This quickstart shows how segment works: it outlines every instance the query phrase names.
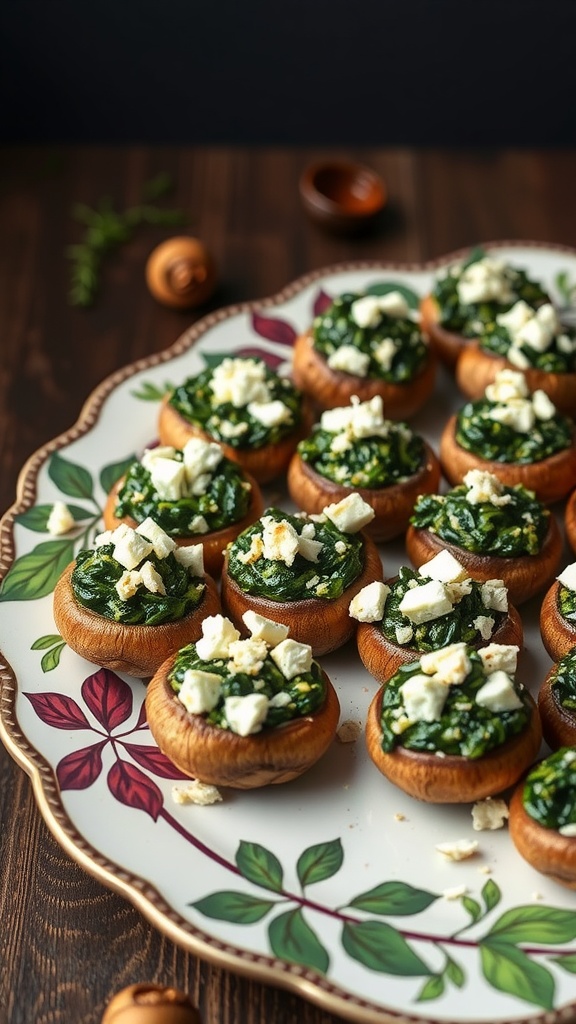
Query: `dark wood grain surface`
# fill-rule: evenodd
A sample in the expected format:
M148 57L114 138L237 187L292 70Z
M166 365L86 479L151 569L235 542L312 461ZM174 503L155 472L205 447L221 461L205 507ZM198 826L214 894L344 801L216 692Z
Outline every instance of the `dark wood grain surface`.
M270 296L304 272L344 260L366 258L410 262L427 260L482 241L517 239L576 246L576 151L331 150L332 155L357 156L384 174L391 200L380 222L369 235L350 239L332 237L308 222L300 206L297 183L301 171L309 161L329 152L309 149L24 148L0 150L0 513L14 503L20 466L41 444L73 425L89 392L107 375L139 357L167 348L201 314L222 305ZM97 1024L112 994L133 981L154 981L186 990L201 1009L205 1024L331 1024L332 1015L297 996L229 973L187 954L153 928L131 904L90 877L59 846L40 817L27 776L0 746L0 1024ZM64 252L79 239L80 228L70 214L73 203L95 204L107 194L120 209L138 202L143 184L161 171L172 174L176 190L164 203L187 211L186 231L205 240L219 265L220 287L209 304L197 313L172 311L159 305L146 290L144 264L153 246L174 231L145 226L106 263L97 300L92 309L75 309L68 302L70 265Z

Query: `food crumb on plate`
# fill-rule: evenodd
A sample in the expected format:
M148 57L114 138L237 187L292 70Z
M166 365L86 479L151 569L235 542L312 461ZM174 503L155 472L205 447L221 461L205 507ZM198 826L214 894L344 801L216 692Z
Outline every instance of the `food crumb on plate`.
M478 849L478 841L474 840L462 839L457 841L442 843L435 845L437 850L450 860L457 861L467 859L475 855Z
M442 894L445 899L450 900L455 900L465 896L468 890L465 885L444 889Z
M502 799L489 797L474 804L472 808L473 829L477 831L482 830L494 830L502 828L509 816L509 811L506 802Z
M182 805L193 804L201 806L208 806L222 801L222 797L220 792L216 786L200 782L199 780L192 780L184 786L172 786L172 797L175 803Z
M359 721L348 719L341 724L337 731L337 737L340 742L345 743L349 743L356 742L362 731L362 726Z

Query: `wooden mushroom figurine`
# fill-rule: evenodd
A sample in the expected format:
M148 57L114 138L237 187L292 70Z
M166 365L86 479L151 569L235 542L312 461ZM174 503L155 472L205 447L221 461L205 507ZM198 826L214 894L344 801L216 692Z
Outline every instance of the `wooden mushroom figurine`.
M142 982L130 985L116 993L109 1002L102 1018L101 1024L202 1024L202 1020L199 1012L186 993L171 987L148 982Z
M151 294L162 304L170 307L184 309L191 308L204 304L212 295L217 285L217 272L214 260L206 246L200 239L189 236L175 236L159 244L152 252L147 261L145 271L146 281Z

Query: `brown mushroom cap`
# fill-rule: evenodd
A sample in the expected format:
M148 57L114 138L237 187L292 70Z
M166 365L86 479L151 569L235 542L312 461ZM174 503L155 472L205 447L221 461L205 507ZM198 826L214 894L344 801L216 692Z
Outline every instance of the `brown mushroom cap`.
M298 444L309 432L314 419L311 404L307 398L303 398L301 422L293 432L273 444L267 444L257 448L236 448L213 437L190 422L171 405L168 396L163 399L160 408L158 426L159 440L164 445L170 445L181 450L189 439L195 436L207 441L216 441L222 449L226 457L238 464L260 484L267 483L284 473Z
M263 511L264 503L260 489L254 478L244 471L244 476L251 487L251 499L246 515L235 523L207 534L198 534L186 537L173 537L177 546L188 546L202 544L205 570L209 575L218 578L222 570L224 549L236 536L260 517ZM103 519L106 529L113 530L123 522L135 530L139 524L132 516L117 517L115 513L117 496L124 483L124 476L115 483L108 496L103 512Z
M576 746L576 712L565 708L555 699L553 683L557 665L551 668L542 684L538 693L538 705L544 738L553 752L563 746Z
M222 604L226 613L242 633L247 633L242 617L245 611L251 609L271 620L282 623L289 627L291 639L311 646L314 656L325 654L337 649L353 636L356 628L356 621L350 617L348 609L351 600L363 587L374 581L383 579L383 568L379 552L374 542L363 533L364 549L364 567L357 579L338 597L333 599L313 598L279 602L243 592L228 572L228 552L225 553L221 587Z
M356 637L359 655L367 671L380 683L384 683L390 679L402 665L417 661L423 652L416 649L394 643L384 636L379 623L359 622ZM479 648L491 643L517 645L521 649L523 642L523 629L521 617L517 609L510 605L508 611L487 642L480 639L472 646Z
M545 649L553 661L558 661L576 645L576 626L571 624L561 613L559 605L559 597L561 585L557 580L550 586L543 599L540 612L540 632Z
M487 555L471 552L443 540L428 529L409 526L406 535L406 550L413 565L418 568L445 548L465 567L471 577L479 580L502 579L507 588L509 600L513 605L518 606L549 586L558 572L562 557L563 540L555 518L551 516L542 548L538 554L509 557Z
M473 400L483 396L487 386L494 382L498 372L505 368L518 372L518 368L505 358L484 350L477 342L471 341L462 350L457 362L455 376L457 385L463 394ZM521 370L531 392L539 389L545 392L556 407L559 413L573 417L574 413L574 396L576 392L576 373L557 373L547 372L530 367Z
M528 724L522 732L481 757L474 759L452 755L440 758L434 753L412 751L399 745L392 752L384 752L381 745L382 733L380 722L384 686L372 698L366 724L366 739L369 755L380 772L401 789L417 799L434 803L466 803L496 795L515 783L537 756L542 738L540 721L536 705L528 694L532 710Z
M565 527L567 540L572 552L576 553L576 490L574 490L567 500L565 511Z
M562 885L576 890L576 838L561 835L557 830L544 827L534 820L527 812L523 803L524 782L516 787L509 804L509 831L513 842L520 855L536 870Z
M439 460L425 441L425 460L421 468L412 476L401 482L377 489L355 488L338 484L319 473L296 452L288 467L287 483L290 495L297 506L310 514L320 514L327 505L341 500L351 493L358 493L375 511L375 518L364 528L364 532L377 542L386 541L398 536L405 531L416 500L421 493L435 493L439 487L441 473Z
M179 309L193 308L206 302L214 292L217 282L217 271L214 259L204 243L200 239L189 236L175 236L161 242L151 253L146 263L145 274L147 285L153 297L166 306Z
M309 769L327 750L335 735L340 713L340 706L336 692L328 676L323 672L327 695L322 706L313 714L294 719L281 726L243 737L229 730L213 726L201 715L189 713L171 688L168 678L176 659L174 654L158 670L147 687L146 710L150 730L160 750L183 772L206 783L241 789L248 789L291 781Z
M168 655L186 644L199 639L202 634L201 624L205 617L221 612L221 606L216 583L210 576L204 576L205 590L198 606L181 619L156 625L124 624L109 619L80 604L75 598L70 579L76 562L71 562L57 581L53 597L53 609L55 624L63 639L73 651L87 660L117 672L124 672L137 677L151 676Z
M437 301L433 295L426 295L420 303L420 320L421 328L441 362L450 369L453 370L464 347L470 343L469 339L455 332L445 329L440 322L440 313Z
M115 994L109 1002L102 1018L101 1024L201 1024L201 1017L199 1012L185 993L171 987L150 983L138 983L126 987Z
M507 486L515 486L521 484L535 493L537 498L544 504L551 504L564 498L576 485L576 429L572 430L572 441L570 447L562 450L544 459L531 463L503 462L485 459L462 447L456 439L457 415L451 415L442 432L440 443L440 460L444 474L449 482L454 485L461 483L469 470L476 469L488 472L494 475Z
M293 353L293 377L298 387L310 396L322 410L349 405L353 396L357 396L363 403L378 395L382 396L385 416L393 420L407 420L421 409L432 393L436 377L436 360L431 350L423 367L411 380L403 383L392 383L375 377L360 377L330 368L324 356L314 348L311 334L307 333L296 338Z

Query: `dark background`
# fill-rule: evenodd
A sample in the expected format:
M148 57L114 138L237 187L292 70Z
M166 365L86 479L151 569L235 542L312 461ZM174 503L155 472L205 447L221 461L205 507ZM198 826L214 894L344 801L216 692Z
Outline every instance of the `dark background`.
M0 133L3 143L47 142L216 144L474 146L570 146L576 143L576 0L312 0L66 0L2 0L0 11Z

